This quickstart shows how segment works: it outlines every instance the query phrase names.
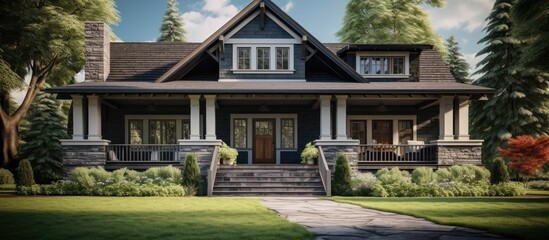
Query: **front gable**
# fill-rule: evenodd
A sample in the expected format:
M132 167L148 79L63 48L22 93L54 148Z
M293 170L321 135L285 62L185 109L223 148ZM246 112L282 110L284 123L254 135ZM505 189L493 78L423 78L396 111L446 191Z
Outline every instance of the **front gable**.
M315 38L277 6L269 0L255 0L205 41L192 53L187 56L155 82L181 81L196 80L192 78L197 76L195 67L199 66L203 69L213 69L214 67L204 67L205 62L216 62L219 72L218 79L208 79L214 81L297 81L301 82L310 81L315 81L314 77L307 79L307 62L314 58L319 65L315 64L316 67L329 69L330 75L323 81L346 82L368 82L352 68L330 51ZM314 73L308 76L316 76Z

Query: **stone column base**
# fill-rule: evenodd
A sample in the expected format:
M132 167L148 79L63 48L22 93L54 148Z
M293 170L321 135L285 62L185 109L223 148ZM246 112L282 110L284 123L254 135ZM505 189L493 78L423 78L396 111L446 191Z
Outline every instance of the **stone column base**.
M344 153L347 157L352 172L358 172L358 152L359 140L353 140L349 139L347 140L317 140L313 142L317 146L321 146L323 150L328 166L332 171L335 171L335 166L337 157L337 153Z
M437 152L436 156L438 160L438 165L458 165L465 164L482 165L482 146L483 140L436 140L431 142L431 144L435 144L437 147Z
M63 147L63 165L64 175L67 176L69 172L73 169L77 167L96 167L100 166L104 168L107 157L106 148L111 141L105 140L60 140Z
M216 146L220 146L223 142L220 140L179 140L178 143L181 146L180 151L180 161L184 167L185 163L185 159L187 154L196 154L201 176L206 176L212 160L214 150Z

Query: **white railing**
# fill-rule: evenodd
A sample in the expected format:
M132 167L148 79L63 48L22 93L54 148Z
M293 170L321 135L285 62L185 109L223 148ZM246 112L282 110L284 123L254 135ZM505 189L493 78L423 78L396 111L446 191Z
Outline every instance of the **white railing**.
M106 147L107 161L139 162L143 162L160 161L169 162L171 161L176 162L180 161L180 153L179 151L181 146L173 144L140 144L136 145L128 144L111 144Z
M328 166L321 146L317 146L319 153L318 162L318 166L324 188L325 188L326 196L331 196L331 172Z
M435 145L431 144L411 145L407 144L395 145L373 144L359 145L359 163L370 163L374 162L377 163L390 162L413 163L437 163L436 154L437 149Z
M207 196L212 196L213 194L213 190L215 182L218 167L220 159L219 158L219 146L216 146L214 150L210 167L208 171L207 178L207 183L208 187L207 192Z

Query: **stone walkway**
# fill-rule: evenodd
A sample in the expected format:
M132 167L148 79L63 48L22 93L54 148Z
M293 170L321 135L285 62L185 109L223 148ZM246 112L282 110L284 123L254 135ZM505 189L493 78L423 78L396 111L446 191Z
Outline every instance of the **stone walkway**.
M446 240L469 239L495 239L500 240L504 238L498 236L487 232L460 227L441 225L422 219L409 216L367 209L355 205L335 202L311 197L264 197L262 203L267 207L277 212L282 216L293 222L303 225L313 232L317 234L316 240L363 239L427 239Z

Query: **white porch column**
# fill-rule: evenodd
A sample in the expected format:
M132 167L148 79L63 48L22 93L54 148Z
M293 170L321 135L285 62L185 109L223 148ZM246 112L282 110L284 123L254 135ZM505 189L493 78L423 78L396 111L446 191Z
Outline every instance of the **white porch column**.
M454 140L453 131L453 96L442 96L439 101L439 140Z
M338 95L336 96L337 102L337 116L336 114L337 120L337 125L336 132L337 140L347 140L346 127L347 118L346 103L347 99L347 95Z
M91 96L87 96L88 100L88 140L101 140L102 138L101 125L101 100L98 96L94 95L89 95Z
M460 140L469 140L469 97L459 97L459 101L457 118L454 118L454 121L457 122L457 127L455 139Z
M320 140L330 140L331 138L331 118L330 107L331 95L322 95L318 98L320 98Z
M81 95L71 95L72 99L73 117L73 132L72 139L75 140L82 140L84 139L83 126L84 121L83 116L83 96Z
M199 140L200 138L200 95L189 95L190 103L190 140Z
M214 95L203 95L206 100L206 140L216 140L216 119L215 106L216 96Z

